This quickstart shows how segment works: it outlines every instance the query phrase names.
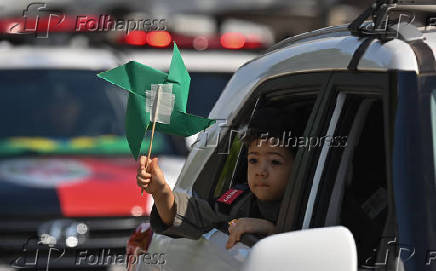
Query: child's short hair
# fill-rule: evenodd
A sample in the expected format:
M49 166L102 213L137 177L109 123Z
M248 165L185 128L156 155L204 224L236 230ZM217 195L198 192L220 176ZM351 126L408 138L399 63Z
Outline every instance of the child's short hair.
M242 139L243 142L248 145L254 140L261 139L266 142L266 140L275 139L279 140L281 146L287 147L294 157L298 149L297 144L293 144L295 140L302 136L305 126L305 118L300 118L299 114L295 111L286 111L271 107L264 107L256 110L248 124L247 130Z

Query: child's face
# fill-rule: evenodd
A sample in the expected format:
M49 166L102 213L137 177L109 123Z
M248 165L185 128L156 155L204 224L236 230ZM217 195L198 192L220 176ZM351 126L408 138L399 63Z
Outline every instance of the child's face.
M247 169L248 183L251 191L259 200L278 200L282 197L292 169L293 157L290 151L284 147L275 146L271 145L270 141L261 143L261 140L253 140L250 144L248 150L248 171Z

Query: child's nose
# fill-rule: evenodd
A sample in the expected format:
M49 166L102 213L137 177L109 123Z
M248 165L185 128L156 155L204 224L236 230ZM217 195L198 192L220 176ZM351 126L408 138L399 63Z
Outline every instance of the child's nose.
M259 167L257 169L257 175L259 176L266 177L268 174L267 164L265 163L260 163Z

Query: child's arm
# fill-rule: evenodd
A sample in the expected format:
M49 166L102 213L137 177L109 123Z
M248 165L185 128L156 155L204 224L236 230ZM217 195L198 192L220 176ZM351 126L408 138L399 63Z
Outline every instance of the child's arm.
M241 218L232 220L229 224L229 238L226 245L226 248L229 249L240 240L242 234L247 233L260 233L269 235L274 233L275 225L271 222L267 220L263 219L255 218L250 218L244 217L246 218Z
M151 161L147 161L147 157L141 155L140 160L140 165L138 169L137 180L137 184L142 188L144 188L147 193L151 194L153 198L160 217L163 222L168 225L174 224L173 223L176 211L175 208L175 200L174 195L169 186L165 180L163 173L158 165L158 158L151 159ZM147 171L145 171L146 165L148 163Z

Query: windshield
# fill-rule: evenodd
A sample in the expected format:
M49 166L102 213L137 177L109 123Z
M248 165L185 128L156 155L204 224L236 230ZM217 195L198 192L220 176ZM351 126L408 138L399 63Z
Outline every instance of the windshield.
M129 148L124 135L124 117L127 98L128 93L96 77L97 71L81 70L30 70L0 70L0 79L2 83L2 89L0 99L0 119L2 126L0 130L0 154L40 153L57 154L130 154ZM174 153L168 136L156 133L153 143L153 153ZM145 138L143 146L143 154L148 146L149 139Z
M435 180L436 178L436 89L432 91L431 104L432 123L433 137L433 149L434 157L433 155L435 174Z
M190 75L191 79L190 90L187 105L187 112L196 115L204 117L208 117L209 113L215 104L219 97L222 91L231 77L233 73L225 73L203 72L191 72Z

